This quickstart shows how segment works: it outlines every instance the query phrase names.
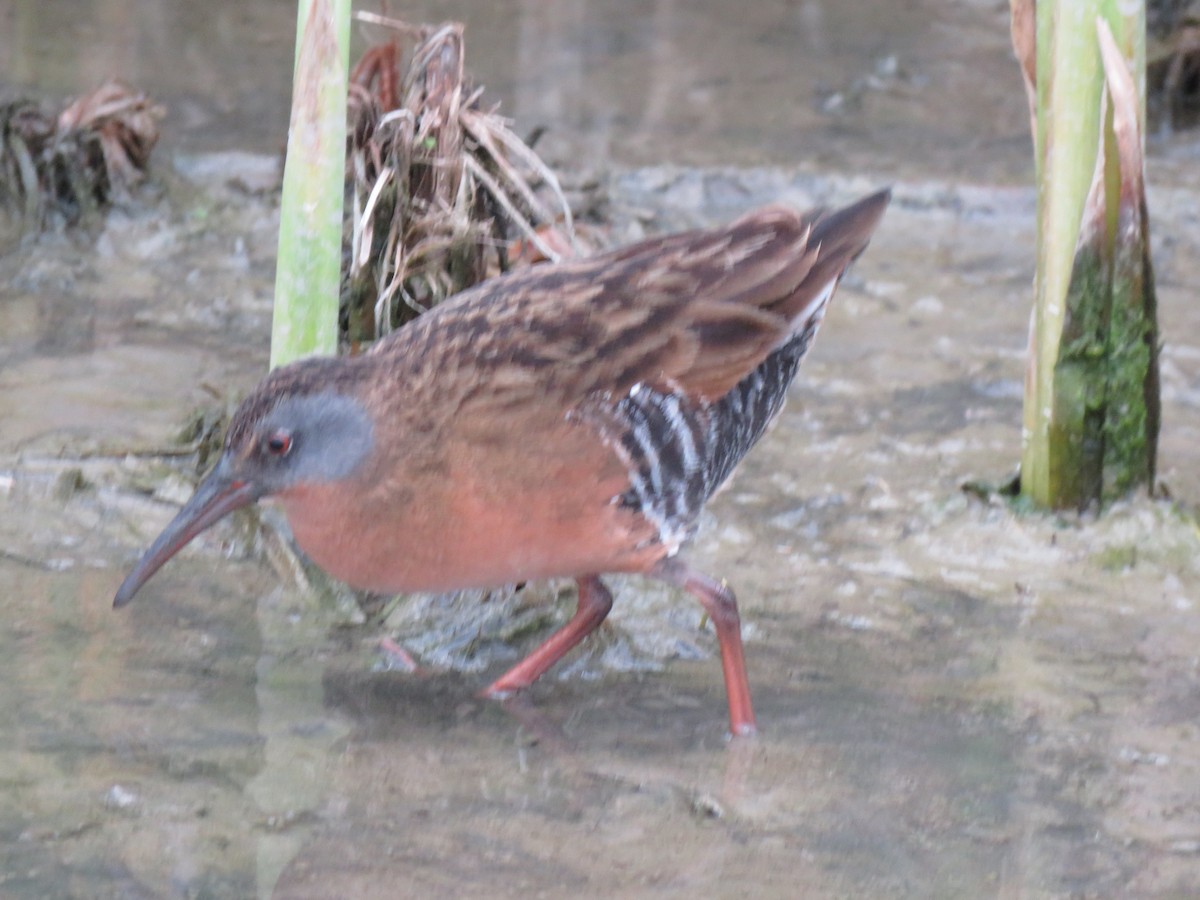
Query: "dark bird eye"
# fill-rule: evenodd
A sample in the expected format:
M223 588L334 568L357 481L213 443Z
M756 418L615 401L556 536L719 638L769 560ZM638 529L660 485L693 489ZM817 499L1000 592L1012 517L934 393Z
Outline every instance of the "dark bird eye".
M271 455L278 456L285 456L290 452L292 445L292 436L288 431L281 429L272 433L267 439L265 444L266 448Z

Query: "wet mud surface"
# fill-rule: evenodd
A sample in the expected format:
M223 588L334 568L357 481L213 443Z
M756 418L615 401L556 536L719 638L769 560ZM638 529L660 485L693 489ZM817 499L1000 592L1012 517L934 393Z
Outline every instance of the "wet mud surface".
M843 114L810 85L791 116L771 118L771 46L818 12L826 23L867 4L769 4L731 24L720 10L648 5L645 34L599 29L574 63L580 80L537 114L514 86L515 116L563 118L572 134L596 128L615 138L595 160L615 237L726 219L759 202L842 202L890 180L897 196L874 243L842 287L780 421L712 506L689 558L738 590L761 737L729 744L715 639L690 599L631 578L618 582L612 624L524 697L505 706L477 699L475 691L572 605L556 588L536 588L487 618L528 623L480 648L437 654L484 632L451 603L424 598L390 614L388 628L428 665L420 674L388 670L372 629L275 571L272 548L243 520L215 529L160 573L128 609L113 613L110 598L127 567L190 491L188 460L160 456L191 407L246 390L265 369L277 214L263 135L211 112L225 147L212 147L184 126L156 193L107 219L99 232L9 246L0 266L0 715L0 897L762 896L767 897L1190 897L1200 892L1200 529L1200 326L1193 151L1183 136L1152 148L1150 198L1164 340L1161 476L1175 500L1132 499L1101 519L1026 515L961 490L967 479L1005 480L1019 455L1021 394L1033 255L1033 193L1017 185L1027 165L1023 95L1007 54L1003 11L986 4L949 4L937 26L905 25L930 3L899 10L894 35L841 25L793 65L806 85L879 79L879 60L895 53L910 93L871 89ZM562 66L596 8L542 17L518 8L496 32ZM663 84L658 117L609 100L630 95L628 66L664 54L691 62ZM804 139L831 148L793 164L780 148L799 125L816 123ZM719 127L683 114L725 98L747 118ZM266 54L291 45L274 18L255 39ZM228 96L199 82L194 96L240 108L244 86ZM0 37L0 63L17 80L16 51ZM189 44L177 69L214 64ZM233 46L249 33L225 10ZM714 63L699 62L698 46L724 47ZM952 91L975 89L979 102L960 105ZM503 65L530 72L530 50ZM611 80L590 77L615 57Z

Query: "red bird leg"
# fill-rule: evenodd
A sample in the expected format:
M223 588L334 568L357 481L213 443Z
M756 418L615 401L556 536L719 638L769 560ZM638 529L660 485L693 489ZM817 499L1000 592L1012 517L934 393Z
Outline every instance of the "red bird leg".
M735 595L727 585L691 569L681 559L675 558L661 562L651 574L692 594L706 610L714 625L717 633L727 694L731 734L737 736L750 736L757 731L746 671L739 616Z
M497 679L483 693L486 697L501 698L529 686L600 625L610 612L613 602L612 595L597 576L577 577L578 595L577 609L571 620L515 666Z
M401 669L410 673L418 672L419 667L417 662L408 651L388 635L379 640L379 648L388 657L389 667Z

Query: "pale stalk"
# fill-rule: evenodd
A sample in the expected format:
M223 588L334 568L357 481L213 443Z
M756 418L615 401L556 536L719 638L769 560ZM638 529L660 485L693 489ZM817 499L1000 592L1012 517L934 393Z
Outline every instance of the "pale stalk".
M350 0L299 0L296 57L292 107L282 193L271 349L272 368L306 355L336 353L343 218L346 114L349 58Z

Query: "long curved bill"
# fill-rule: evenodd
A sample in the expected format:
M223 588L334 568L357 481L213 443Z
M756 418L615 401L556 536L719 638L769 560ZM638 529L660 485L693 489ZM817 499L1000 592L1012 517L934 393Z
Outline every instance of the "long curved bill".
M198 487L195 493L144 554L120 586L114 598L114 608L122 607L130 601L145 582L166 562L192 539L231 512L254 502L264 493L258 486L250 482L234 479L229 476L226 461L222 460L214 470Z

